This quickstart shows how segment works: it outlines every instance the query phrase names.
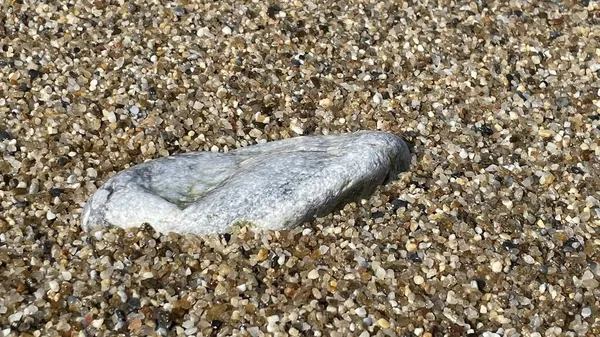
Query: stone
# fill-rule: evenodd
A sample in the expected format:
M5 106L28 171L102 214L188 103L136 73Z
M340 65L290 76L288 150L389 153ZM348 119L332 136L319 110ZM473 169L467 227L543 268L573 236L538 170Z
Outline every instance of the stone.
M100 187L88 201L83 209L81 224L84 230L111 225L126 228L149 224L160 233L174 232L182 234L213 234L229 232L237 224L249 224L260 230L279 230L292 228L318 216L323 216L350 202L369 197L378 186L397 179L399 173L409 170L411 151L402 138L390 133L371 131L360 131L355 133L321 136L303 136L240 148L225 153L207 152L186 153L153 160L134 166L117 174Z

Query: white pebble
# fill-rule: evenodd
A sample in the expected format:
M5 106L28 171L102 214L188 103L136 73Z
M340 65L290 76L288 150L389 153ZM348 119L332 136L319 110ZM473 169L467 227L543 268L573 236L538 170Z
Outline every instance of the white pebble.
M97 171L93 168L90 168L86 169L87 176L91 178L96 178L97 176Z
M22 318L23 314L22 312L17 312L9 316L8 319L9 323L17 322L18 321Z
M365 317L367 313L366 309L364 307L360 307L355 309L355 314L360 317Z
M183 332L187 335L195 335L197 332L197 327L193 327L188 329L187 329Z
M317 279L319 276L318 270L316 269L311 270L308 274L307 277L312 280Z
M72 276L72 275L69 271L65 271L63 272L62 273L62 278L66 281L67 281L71 280Z
M39 185L36 183L32 183L29 187L29 194L34 194L38 193L39 189Z
M458 301L455 295L457 294L453 291L448 291L446 298L446 302L449 304L453 305L458 303Z
M113 264L114 269L121 270L124 268L124 265L122 261L116 260Z
M492 261L491 266L492 271L496 273L500 273L502 271L503 267L502 262L498 260L494 260L496 261Z
M380 93L376 93L373 97L373 101L376 105L380 104L383 99L382 95Z
M57 281L53 280L51 280L48 285L49 285L50 290L54 292L58 292L60 288L59 283Z
M33 304L31 304L25 308L23 313L26 315L30 315L34 314L38 311L38 307Z
M415 275L413 278L413 282L417 285L419 285L423 283L424 283L424 279L423 277L419 275Z
M141 276L142 279L149 279L154 277L154 274L151 272L144 272Z
M136 106L132 106L129 110L131 115L133 116L137 116L139 112L139 108Z
M492 332L487 332L487 331L482 334L483 337L501 337L500 335Z
M104 320L102 317L101 319L97 319L92 321L92 326L98 329L102 327Z
M195 324L193 320L187 320L182 323L182 327L185 329L189 329L195 326L193 325Z
M591 316L591 314L592 312L590 307L585 307L584 309L583 307L581 314L583 318L587 318L587 317Z
M267 331L270 332L275 332L279 331L279 328L277 324L275 323L279 321L279 319L280 319L278 315L274 315L267 317L267 319L268 324L267 325Z
M106 114L107 120L111 123L115 123L116 121L116 116L114 112L110 111L109 110Z
M526 253L523 257L523 260L528 264L533 264L535 263L535 259L531 256L527 254Z

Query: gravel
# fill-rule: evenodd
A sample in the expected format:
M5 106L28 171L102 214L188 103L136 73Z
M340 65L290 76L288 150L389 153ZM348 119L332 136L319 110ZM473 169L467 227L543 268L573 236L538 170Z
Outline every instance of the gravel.
M600 143L600 3L596 1L536 2L496 1L425 1L418 5L347 1L232 2L34 1L8 1L0 16L0 152L0 336L160 335L165 336L423 336L600 336L600 236L599 173ZM80 231L79 219L84 203L104 181L123 169L146 160L189 151L227 151L252 144L309 134L332 134L360 130L380 130L402 135L414 144L416 156L410 173L364 200L290 231L254 233L247 228L222 236L160 235L148 226L127 230L112 228L87 234Z

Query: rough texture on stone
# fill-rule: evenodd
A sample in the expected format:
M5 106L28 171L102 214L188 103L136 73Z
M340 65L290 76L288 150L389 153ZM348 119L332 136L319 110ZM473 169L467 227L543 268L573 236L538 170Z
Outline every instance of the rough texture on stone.
M176 155L139 164L112 177L90 198L83 210L82 227L88 229L98 226L113 225L126 228L148 223L160 232L210 234L227 232L236 222L250 222L260 229L278 230L296 226L316 216L325 215L348 202L369 196L381 184L396 179L399 173L408 170L411 154L406 144L399 136L382 132L358 132L338 135L299 137L250 146L225 153L201 152Z

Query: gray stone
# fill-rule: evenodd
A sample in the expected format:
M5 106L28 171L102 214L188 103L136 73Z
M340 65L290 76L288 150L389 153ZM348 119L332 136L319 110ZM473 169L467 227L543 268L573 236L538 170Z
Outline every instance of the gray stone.
M369 197L379 185L396 179L398 174L409 169L411 154L405 142L399 136L382 132L362 131L338 135L299 137L240 148L226 153L202 152L181 154L149 161L123 171L108 180L88 201L83 210L81 225L86 230L99 226L113 225L128 228L148 223L160 232L206 234L225 233L238 222L250 222L258 229L278 230L294 227L317 216L325 215L349 202Z

